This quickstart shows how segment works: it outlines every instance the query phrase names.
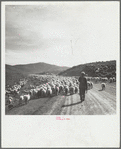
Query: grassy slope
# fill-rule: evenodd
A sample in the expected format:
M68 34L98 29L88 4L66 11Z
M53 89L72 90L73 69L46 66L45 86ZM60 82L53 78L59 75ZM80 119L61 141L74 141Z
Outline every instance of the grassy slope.
M93 63L83 64L76 66L73 67L68 69L68 67L61 67L44 63L40 63L24 65L18 65L14 66L6 65L6 84L8 84L12 85L16 82L21 78L25 77L29 74L34 73L41 73L45 74L47 72L53 73L65 76L79 76L81 71L85 71L86 74L88 74L88 76L93 76L110 77L115 76L116 68L116 61L107 61L105 62L97 62ZM99 67L99 72L97 73L96 71Z
M37 73L50 72L54 72L52 71L56 72L60 72L65 70L69 68L67 67L62 67L54 65L52 65L44 63L33 63L33 64L19 65L13 66L18 69L22 72L22 71L29 74L32 73Z
M20 79L27 76L28 74L43 73L48 72L52 73L57 74L60 72L65 70L69 68L67 67L62 67L54 65L52 65L44 63L32 63L34 64L20 65L13 66L9 65L6 65L6 84L12 85L16 84L14 83L19 81L19 79Z
M81 71L83 71L87 74L89 75L87 76L95 76L108 77L115 76L116 66L116 61L108 61L104 62L99 62L84 64L76 66L75 66L60 73L59 74L59 75L70 76L79 76ZM96 72L96 69L97 71L99 67L99 72Z
M10 85L14 85L16 81L17 83L20 79L25 77L26 75L22 73L21 72L20 70L13 67L9 65L6 65L6 72L5 76L6 74L5 78L6 82L5 83Z

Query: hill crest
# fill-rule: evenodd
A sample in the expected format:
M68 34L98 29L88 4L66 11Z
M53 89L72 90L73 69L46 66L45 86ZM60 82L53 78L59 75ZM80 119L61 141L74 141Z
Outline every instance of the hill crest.
M37 74L35 73L39 74L44 73L44 74L49 73L57 74L69 68L70 67L63 67L49 64L45 63L41 62L43 63L39 62L41 63L34 63L22 65L10 65L6 64L5 66L6 72L6 84L14 84L14 83L19 81L19 79L20 79L27 76L27 75L32 74Z
M68 76L80 76L80 72L83 71L89 76L96 77L96 76L105 77L109 77L107 78L114 76L116 76L116 60L113 60L109 61L102 61L89 63L77 65L78 66L73 66L73 67L68 69L64 71L59 73L59 75Z

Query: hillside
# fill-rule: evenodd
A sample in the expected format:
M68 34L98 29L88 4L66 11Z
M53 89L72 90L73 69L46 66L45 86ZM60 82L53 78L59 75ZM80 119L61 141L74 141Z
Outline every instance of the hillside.
M31 74L47 72L53 73L53 71L56 75L57 74L60 72L65 70L69 68L70 67L62 67L58 66L45 63L34 63L30 64L22 65L17 65L13 66L13 67L18 69L25 74Z
M108 77L108 78L112 76L115 76L116 74L116 62L114 59L113 61L99 62L95 62L91 63L83 64L76 66L75 66L60 73L59 74L59 75L68 76L79 76L81 71L84 71L88 76L92 76L94 77L98 76L103 77Z
M5 81L6 86L7 84L12 85L16 84L14 83L17 82L21 79L27 76L24 74L18 69L10 65L6 65L5 67L6 71L5 76L6 74L5 78L6 82Z
M116 61L114 60L112 61L100 62L96 62L84 64L78 65L68 69L68 67L62 67L54 65L52 65L44 63L37 63L22 65L17 65L13 66L9 65L6 65L6 84L8 84L12 85L19 81L19 79L20 79L27 76L29 74L44 74L48 73L51 74L56 74L66 76L79 76L81 71L83 71L89 76L93 76L108 77L116 76Z
M38 73L38 74L43 73L45 74L46 72L56 74L60 73L60 72L65 70L69 68L70 67L62 67L54 65L52 65L44 63L32 63L34 64L18 65L12 66L10 65L6 65L6 84L14 84L14 83L19 81L19 79L25 77L29 74L33 74Z

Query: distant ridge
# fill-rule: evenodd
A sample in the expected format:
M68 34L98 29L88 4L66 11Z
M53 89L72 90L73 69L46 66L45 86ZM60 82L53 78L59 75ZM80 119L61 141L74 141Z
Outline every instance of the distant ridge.
M109 77L107 78L114 76L116 76L116 60L112 60L110 61L106 61L96 62L83 64L75 66L64 71L59 73L59 75L68 76L80 76L80 72L83 71L89 76L95 77L96 76L105 77Z
M6 64L5 66L6 72L6 84L13 84L19 80L19 79L24 77L28 75L28 74L45 73L46 75L46 72L49 73L57 74L69 68L70 67L63 67L49 64L41 62L39 63L35 63L18 65L10 65Z
M37 73L49 72L53 72L54 71L57 75L57 73L67 69L70 67L58 66L49 64L42 62L38 63L36 63L26 64L12 65L10 65L6 64L6 68L12 69L12 71L16 71L20 72L24 74Z
M107 78L114 76L116 77L116 60L112 60L110 61L105 61L88 63L75 66L74 66L71 68L67 67L63 67L49 64L41 62L40 63L36 63L21 65L13 65L15 66L7 65L6 63L6 84L13 84L18 81L19 81L20 78L27 77L27 75L32 74L53 74L65 76L79 76L81 71L84 71L88 76L97 77L95 76L105 77L109 77Z

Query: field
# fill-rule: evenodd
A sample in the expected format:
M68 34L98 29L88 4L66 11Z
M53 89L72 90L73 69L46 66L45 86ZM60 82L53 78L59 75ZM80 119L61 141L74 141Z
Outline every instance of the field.
M81 103L79 94L77 94L66 96L62 95L56 96L49 98L42 98L31 100L30 101L27 105L23 105L19 106L18 105L16 100L15 107L9 111L6 106L6 114L9 115L112 115L116 114L116 83L114 82L112 83L107 83L106 85L106 89L102 91L101 88L101 84L99 83L95 84L94 82L94 87L86 93L85 101L82 102Z

